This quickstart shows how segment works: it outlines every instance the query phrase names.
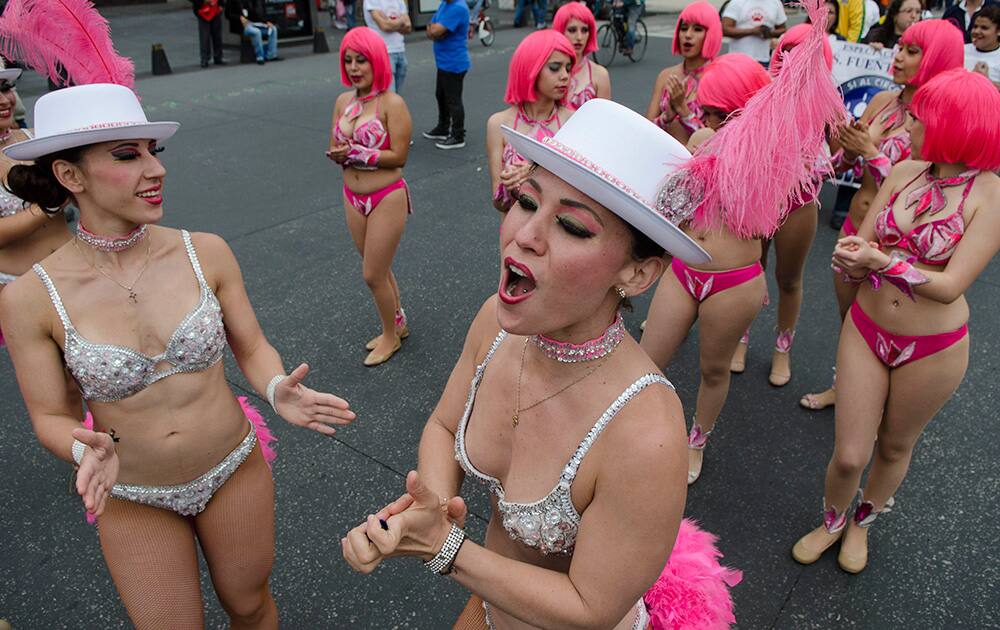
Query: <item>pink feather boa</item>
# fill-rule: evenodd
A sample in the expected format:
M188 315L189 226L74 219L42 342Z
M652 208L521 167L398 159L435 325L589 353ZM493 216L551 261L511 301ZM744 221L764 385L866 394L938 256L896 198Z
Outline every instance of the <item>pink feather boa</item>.
M742 579L742 572L722 566L719 562L722 554L715 545L717 537L700 529L695 522L689 519L683 519L670 557L660 577L644 597L654 630L726 630L735 620L729 588L737 585Z
M815 197L822 183L816 173L831 171L825 145L827 129L838 128L847 118L845 107L824 57L826 8L823 0L803 0L813 27L802 43L783 54L780 72L772 83L758 91L747 103L743 110L698 148L684 168L686 172L680 183L695 191L704 191L701 203L690 219L694 227L705 230L724 227L739 237L749 239L773 236L784 218L786 208L803 206L803 198Z
M277 440L268 427L266 422L259 410L250 403L247 397L240 395L237 399L246 418L254 426L261 451L270 469L277 454L272 444ZM83 421L83 427L93 431L94 423L92 414L88 411ZM91 513L87 511L86 516L89 524L96 524L97 518Z

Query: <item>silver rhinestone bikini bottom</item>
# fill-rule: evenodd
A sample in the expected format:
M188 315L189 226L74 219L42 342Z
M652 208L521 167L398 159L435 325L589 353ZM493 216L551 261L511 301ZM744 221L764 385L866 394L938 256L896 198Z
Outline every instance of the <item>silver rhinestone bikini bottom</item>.
M214 494L229 478L247 458L258 441L252 424L250 431L240 444L218 464L207 472L194 480L183 484L171 486L149 486L133 484L115 484L110 493L113 497L172 511L185 516L193 516L203 511Z
M636 614L632 626L632 630L644 630L649 626L650 618L644 602L641 598L634 608ZM486 625L489 630L496 630L495 626L492 620L488 603L483 601L483 606L485 613L485 621Z

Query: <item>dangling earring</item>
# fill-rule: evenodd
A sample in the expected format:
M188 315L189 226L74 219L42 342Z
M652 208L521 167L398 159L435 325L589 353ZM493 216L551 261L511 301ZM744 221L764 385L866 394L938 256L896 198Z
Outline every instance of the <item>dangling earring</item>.
M616 290L621 300L627 299L627 295L625 291L622 287L616 287Z

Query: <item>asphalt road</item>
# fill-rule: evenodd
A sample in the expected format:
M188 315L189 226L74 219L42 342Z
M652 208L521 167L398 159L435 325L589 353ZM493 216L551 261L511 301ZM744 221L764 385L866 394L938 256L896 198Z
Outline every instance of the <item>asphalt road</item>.
M360 419L330 439L272 420L279 443L274 473L277 491L277 556L272 581L284 628L449 628L468 595L451 580L433 578L415 561L392 561L371 576L354 575L340 556L339 539L349 527L402 492L404 473L415 465L418 436L459 352L467 326L480 303L496 288L498 215L489 204L484 134L486 117L500 108L508 58L523 31L500 31L494 48L473 47L474 65L464 88L470 144L462 151L441 152L417 134L436 123L430 45L418 38L408 45L410 69L405 91L417 135L406 170L415 208L394 265L413 332L396 358L376 370L362 367L363 343L377 330L376 316L342 217L339 171L325 158L331 106L341 88L335 55L292 54L285 62L141 78L137 87L151 119L181 121L181 131L167 143L166 225L219 233L229 241L241 263L248 289L265 332L290 366L306 360L313 368L309 383L349 398ZM1000 443L993 437L997 419L996 355L1000 352L1000 272L994 263L969 290L973 344L968 378L924 435L894 510L872 529L872 565L858 577L840 572L832 554L806 569L793 562L788 551L797 537L818 523L824 468L832 447L833 413L807 413L796 404L800 394L829 384L839 326L827 264L835 237L824 210L807 271L804 309L793 355L794 379L783 389L772 388L766 381L775 313L772 305L756 320L746 374L734 378L730 397L710 446L702 479L689 492L686 513L719 536L726 563L745 571L745 581L733 590L739 628L1000 628L997 497L1000 493ZM0 413L7 431L0 445L0 614L18 629L126 627L128 622L102 560L95 530L85 522L80 501L67 490L70 467L40 448L32 433L8 360L0 360ZM656 73L669 59L669 39L651 39L647 60L639 64L618 63L611 68L615 99L643 111ZM698 381L696 337L692 336L666 371L688 409L692 410ZM481 540L488 506L482 489L466 484L472 505L471 536ZM205 580L209 628L223 628L226 619ZM254 396L228 356L228 373L235 393ZM626 322L636 335L649 299L641 299ZM29 105L31 79L24 81Z

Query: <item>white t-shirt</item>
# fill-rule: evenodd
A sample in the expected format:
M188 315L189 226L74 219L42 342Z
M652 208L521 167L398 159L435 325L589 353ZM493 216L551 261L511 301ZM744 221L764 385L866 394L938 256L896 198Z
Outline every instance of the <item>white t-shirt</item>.
M781 0L731 0L721 17L733 19L736 27L741 29L752 28L762 24L772 28L788 21ZM768 40L754 35L734 38L729 45L729 52L737 52L746 54L761 62L768 62L772 54Z
M1000 83L1000 48L993 51L986 52L977 50L974 44L965 44L965 68L972 71L976 64L980 62L984 62L989 66L988 75L990 80L996 83Z
M371 11L376 10L380 11L388 18L405 15L408 11L404 0L364 0L363 5L364 19L367 26L378 32L385 42L389 53L405 52L404 35L398 32L386 32L381 30L372 16Z

